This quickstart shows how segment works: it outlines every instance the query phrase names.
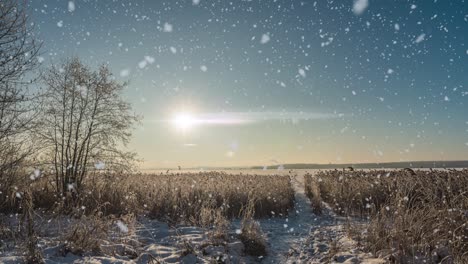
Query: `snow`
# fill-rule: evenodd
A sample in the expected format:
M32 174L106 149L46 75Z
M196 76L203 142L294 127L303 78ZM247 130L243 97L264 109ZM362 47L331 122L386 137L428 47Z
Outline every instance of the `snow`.
M287 218L277 218L263 219L259 221L262 229L266 236L268 245L268 255L263 258L262 262L267 263L326 263L329 259L329 253L331 250L331 241L337 241L340 245L335 256L341 256L347 260L358 261L364 263L385 263L383 259L377 259L360 251L353 240L347 236L344 227L347 220L336 216L331 210L328 205L324 204L325 209L322 215L315 215L312 211L310 200L306 196L304 190L304 180L303 176L306 171L291 172L292 183L295 193L295 207L292 209ZM288 171L283 171L284 174L288 174ZM313 174L313 171L307 171Z
M261 44L265 44L269 42L270 41L270 37L268 33L266 33L262 35L260 42Z
M416 38L414 42L417 43L419 43L425 40L425 34L423 33L421 34Z
M146 67L147 63L147 61L145 60L143 60L138 63L138 67L141 69L144 69Z
M146 60L149 64L153 64L155 60L154 57L148 56L144 56L145 62Z
M41 175L41 171L39 169L35 169L31 175L30 174L30 179L33 180L34 180L38 179Z
M333 42L334 38L332 37L330 37L327 39L328 40L321 43L321 47L324 47L329 45Z
M354 3L352 11L353 11L355 15L359 15L363 14L366 9L367 9L369 4L368 1L369 0L355 0Z
M128 229L127 225L120 220L119 219L116 223L116 224L122 233L128 233L129 229Z
M60 28L63 27L63 21L61 20L57 22L57 26Z
M173 31L173 27L172 24L170 24L166 22L164 25L163 30L165 32L171 32Z
M101 161L98 161L95 165L95 167L96 169L101 170L105 168L105 163Z
M201 71L206 72L208 70L207 66L203 65L200 67L200 69Z
M141 69L143 69L149 64L153 64L155 60L153 57L149 56L144 56L144 59L142 60L138 63L138 67Z
M75 11L75 3L73 1L69 1L68 4L68 11L71 12Z
M129 76L130 72L130 70L128 69L123 69L120 71L120 75L121 77L125 77Z
M299 72L298 70L300 77L301 75L304 79L306 76L306 71L305 73L304 69L299 69Z
M230 241L218 244L209 238L209 229L187 226L176 226L170 227L165 223L144 218L137 220L135 224L135 231L130 231L122 221L117 221L117 228L111 234L108 239L99 241L101 252L97 254L87 254L81 256L70 253L63 255L61 251L63 243L62 236L67 233L78 220L70 218L61 217L48 220L42 218L38 220L42 229L47 231L39 239L39 246L43 254L46 263L50 264L61 263L93 263L97 264L112 263L138 264L149 263L154 259L158 263L212 263L212 260L217 258L230 259L236 264L244 258L242 243L236 239L233 232ZM8 252L0 251L0 263L17 263L22 262L21 251L10 248ZM184 253L188 244L195 251L188 254ZM15 219L7 218L10 222L20 222L19 215Z
M99 241L101 253L97 255L91 254L80 256L69 253L65 255L60 253L64 235L77 223L86 223L78 219L64 216L52 217L45 215L37 216L36 223L40 227L39 246L47 263L147 263L153 259L160 263L212 263L213 259L224 259L225 263L256 263L260 261L264 263L325 263L329 261L331 256L339 262L352 263L384 263L383 259L378 259L360 251L357 243L347 236L344 226L349 219L340 218L333 213L328 205L324 204L323 215L315 215L312 211L310 201L304 193L304 172L281 170L273 173L290 175L295 194L295 206L287 216L280 216L258 220L267 242L267 256L257 257L245 256L243 244L237 238L242 232L240 219L234 219L228 232L228 239L220 243L212 240L209 229L183 225L170 226L166 223L144 217L137 217L132 223L122 219L117 219L111 228L109 237ZM0 263L18 263L21 259L22 251L12 247L0 253ZM20 221L21 215L8 216L0 214L0 220L13 226ZM254 173L265 174L271 174L271 171L258 170ZM188 245L194 251L186 252ZM339 246L335 247L331 244L335 243Z

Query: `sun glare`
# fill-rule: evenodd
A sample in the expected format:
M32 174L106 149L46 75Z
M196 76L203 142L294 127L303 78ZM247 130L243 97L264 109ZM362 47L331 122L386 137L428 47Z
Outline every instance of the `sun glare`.
M192 128L195 123L195 120L193 116L189 113L178 113L174 118L172 121L173 125L178 129L185 131L190 129L191 128Z

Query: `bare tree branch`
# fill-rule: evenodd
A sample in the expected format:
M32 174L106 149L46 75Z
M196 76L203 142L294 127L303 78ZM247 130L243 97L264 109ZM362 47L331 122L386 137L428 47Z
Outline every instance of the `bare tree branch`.
M135 158L134 154L123 151L122 148L131 137L131 129L138 120L137 116L133 114L130 104L124 101L121 96L124 85L115 81L107 66L103 66L94 72L74 57L58 67L53 65L44 75L43 79L46 89L42 104L43 108L39 119L41 124L36 135L43 146L43 152L55 169L57 192L64 196L73 187L78 193L83 180L90 171L96 170L95 164L100 163L105 164L105 170L123 170L131 168L132 162Z

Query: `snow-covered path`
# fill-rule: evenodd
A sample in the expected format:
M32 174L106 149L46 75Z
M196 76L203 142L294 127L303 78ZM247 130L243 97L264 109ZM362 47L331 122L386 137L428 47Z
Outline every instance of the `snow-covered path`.
M263 261L267 263L276 263L297 262L297 258L300 258L301 252L305 245L310 242L308 239L310 233L319 226L329 223L329 218L326 220L321 217L316 216L312 211L311 204L304 191L304 183L302 174L291 176L293 186L295 193L295 206L292 210L287 218L273 218L260 221L262 228L266 235L269 247L269 254Z
M304 178L302 174L290 175L295 193L295 206L293 210L287 218L275 218L260 220L261 227L266 236L269 249L268 256L261 260L262 263L369 263L384 263L383 259L375 259L357 249L356 243L347 237L346 233L343 229L344 219L337 217L329 210L325 209L320 216L313 213L310 201L305 194L304 183Z

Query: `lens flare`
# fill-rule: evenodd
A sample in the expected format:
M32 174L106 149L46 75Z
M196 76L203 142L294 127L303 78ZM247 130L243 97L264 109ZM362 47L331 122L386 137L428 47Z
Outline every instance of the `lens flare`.
M173 124L177 129L181 130L186 131L190 129L195 125L196 121L194 117L189 113L180 113L176 114L172 121Z

